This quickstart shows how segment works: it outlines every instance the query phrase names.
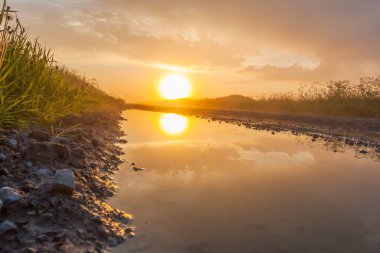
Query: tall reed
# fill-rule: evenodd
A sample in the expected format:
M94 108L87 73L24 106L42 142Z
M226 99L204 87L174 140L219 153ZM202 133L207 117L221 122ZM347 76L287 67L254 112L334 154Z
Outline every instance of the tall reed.
M315 83L304 85L295 93L282 93L272 94L264 96L252 97L251 102L247 104L247 107L254 110L300 113L321 114L327 115L342 116L380 117L380 77L376 78L370 77L365 77L360 79L358 83L346 80L338 81L330 81L323 83Z
M66 114L82 112L103 104L111 103L122 104L123 101L115 99L100 90L85 79L78 76L66 69L58 67L50 50L43 46L36 40L31 40L28 36L26 29L21 25L18 19L12 19L12 14L16 14L7 6L4 0L0 18L0 25L2 28L0 36L0 65L0 127L12 127L25 125L27 123L46 123L51 124Z

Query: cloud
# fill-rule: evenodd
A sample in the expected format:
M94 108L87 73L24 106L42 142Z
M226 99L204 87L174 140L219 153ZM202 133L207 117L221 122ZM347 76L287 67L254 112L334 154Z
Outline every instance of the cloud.
M308 82L319 81L321 77L322 72L320 68L314 69L315 70L306 69L301 66L297 64L287 67L278 67L270 65L266 65L260 68L252 66L248 66L240 70L239 73L252 74L264 80L281 81L287 80L288 81L297 81Z
M101 58L106 54L113 55L144 64L163 64L197 68L203 70L233 72L245 68L245 72L255 73L255 78L280 81L285 80L300 81L317 79L354 78L365 75L377 75L380 67L380 25L378 18L380 11L380 2L376 0L292 0L286 1L274 0L262 1L240 0L233 1L225 0L214 1L194 0L154 0L64 1L35 1L15 0L14 6L24 23L30 27L32 35L39 35L52 47L58 51L70 52L70 55L77 54L79 58ZM67 61L71 61L65 54L60 54Z

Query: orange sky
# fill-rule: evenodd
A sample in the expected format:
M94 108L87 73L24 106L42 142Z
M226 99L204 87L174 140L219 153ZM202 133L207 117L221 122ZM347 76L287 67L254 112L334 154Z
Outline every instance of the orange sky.
M30 28L30 34L51 47L58 61L68 67L84 73L90 78L97 78L102 89L131 101L158 99L157 90L158 81L175 67L184 72L193 83L193 97L214 97L232 94L253 95L271 92L294 90L302 83L335 79L347 79L356 80L361 76L378 76L380 64L380 2L376 0L287 0L268 0L264 1L238 0L233 1L227 0L212 1L200 0L106 0L68 0L64 1L52 0L11 0L7 2L14 9L20 11L18 15L24 25Z

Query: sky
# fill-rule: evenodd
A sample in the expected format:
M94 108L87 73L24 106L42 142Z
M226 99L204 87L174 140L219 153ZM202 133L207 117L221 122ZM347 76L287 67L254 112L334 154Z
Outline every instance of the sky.
M217 97L233 94L252 96L274 92L295 91L301 84L343 79L356 81L363 76L377 77L380 73L380 0L268 0L264 1L244 0L106 0L8 0L8 5L18 11L18 16L24 26L28 27L30 35L51 48L58 63L92 78L97 79L101 88L110 93L124 98L128 101L145 101L158 99L157 90L158 83L167 73L178 72L187 76L193 85L193 98Z

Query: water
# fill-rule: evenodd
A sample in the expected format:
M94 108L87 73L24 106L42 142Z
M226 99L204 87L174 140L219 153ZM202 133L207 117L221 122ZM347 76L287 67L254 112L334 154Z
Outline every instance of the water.
M122 125L127 134L128 144L123 145L128 160L146 168L144 171L134 172L130 163L125 163L115 178L121 190L110 201L111 205L134 215L137 236L116 248L112 252L171 253L206 253L211 252L226 253L281 252L380 252L380 164L373 160L356 157L352 150L335 153L324 148L322 144L313 143L302 137L297 137L284 133L273 135L268 132L260 132L229 124L182 116L140 111L128 111L124 114L129 120Z

